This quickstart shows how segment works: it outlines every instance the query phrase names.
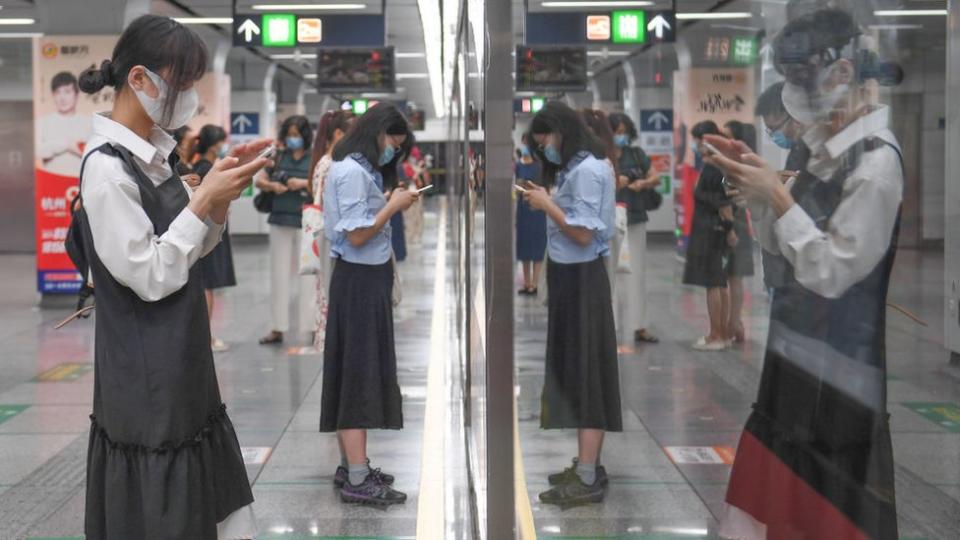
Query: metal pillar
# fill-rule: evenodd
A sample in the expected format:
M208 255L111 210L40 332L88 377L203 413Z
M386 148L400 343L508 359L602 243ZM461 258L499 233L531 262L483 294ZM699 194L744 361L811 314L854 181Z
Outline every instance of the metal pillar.
M486 5L487 44L485 90L485 144L487 160L485 206L487 327L486 358L488 368L487 383L487 526L488 538L498 540L515 538L514 450L514 309L513 302L514 250L513 203L512 196L513 174L512 106L514 85L511 74L513 63L512 2L508 0L487 0Z
M949 0L946 35L947 54L946 77L946 123L945 146L948 150L945 154L945 183L945 280L944 333L946 345L950 352L951 364L960 365L960 311L960 179L949 171L960 171L960 153L948 149L957 149L960 144L960 0Z

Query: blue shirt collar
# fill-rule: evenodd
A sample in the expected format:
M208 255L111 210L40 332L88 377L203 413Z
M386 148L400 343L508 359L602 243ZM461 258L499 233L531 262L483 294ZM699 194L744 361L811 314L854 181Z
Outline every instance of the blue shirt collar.
M349 155L349 157L355 161L367 172L374 177L375 182L382 191L383 188L383 178L381 173L376 169L373 166L361 152L356 152Z
M585 150L581 150L573 156L564 168L558 175L558 188L565 180L567 175L592 154Z

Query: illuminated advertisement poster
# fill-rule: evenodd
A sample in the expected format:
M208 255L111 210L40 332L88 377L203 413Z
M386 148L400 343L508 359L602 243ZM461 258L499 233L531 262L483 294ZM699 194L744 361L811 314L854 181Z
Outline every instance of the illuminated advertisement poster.
M64 241L70 222L70 205L79 192L78 178L85 144L92 134L92 114L112 108L114 90L109 87L92 96L79 91L77 81L82 71L110 57L117 36L44 36L33 40L33 93L35 128L35 174L36 258L38 289L41 293L72 293L78 291L81 281L64 249Z
M679 71L674 73L674 113L673 117L674 141L674 198L677 223L676 233L678 253L685 254L693 214L694 202L693 194L702 164L701 160L692 152L692 128L701 121L712 120L721 128L727 121L736 120L750 124L754 124L753 111L755 100L753 68L693 68L688 70Z

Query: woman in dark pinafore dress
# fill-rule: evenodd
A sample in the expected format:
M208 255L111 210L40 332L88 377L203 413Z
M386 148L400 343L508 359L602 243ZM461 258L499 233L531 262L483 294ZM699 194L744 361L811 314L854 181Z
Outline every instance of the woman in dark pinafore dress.
M176 173L175 141L163 130L183 126L195 113L198 100L193 84L205 73L207 51L198 35L169 18L147 15L133 21L121 37L111 59L81 75L80 87L89 94L111 85L117 91L112 113L94 116L94 137L88 142L81 172L81 190L67 242L68 251L96 292L95 380L87 468L85 535L89 540L168 539L252 539L256 532L251 504L253 499L236 434L221 400L210 344L210 333L198 259L218 244L229 205L267 160L255 159L240 167L233 156L217 163L194 194ZM235 148L235 155L246 161L269 143L263 142Z

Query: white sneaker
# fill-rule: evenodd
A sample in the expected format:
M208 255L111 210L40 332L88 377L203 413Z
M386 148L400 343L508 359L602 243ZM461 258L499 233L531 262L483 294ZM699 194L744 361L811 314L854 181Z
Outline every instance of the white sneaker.
M722 340L718 341L707 341L705 337L702 337L693 344L692 349L699 351L721 351L727 348L726 342Z
M225 342L218 338L214 338L211 344L212 352L227 352L230 348Z

